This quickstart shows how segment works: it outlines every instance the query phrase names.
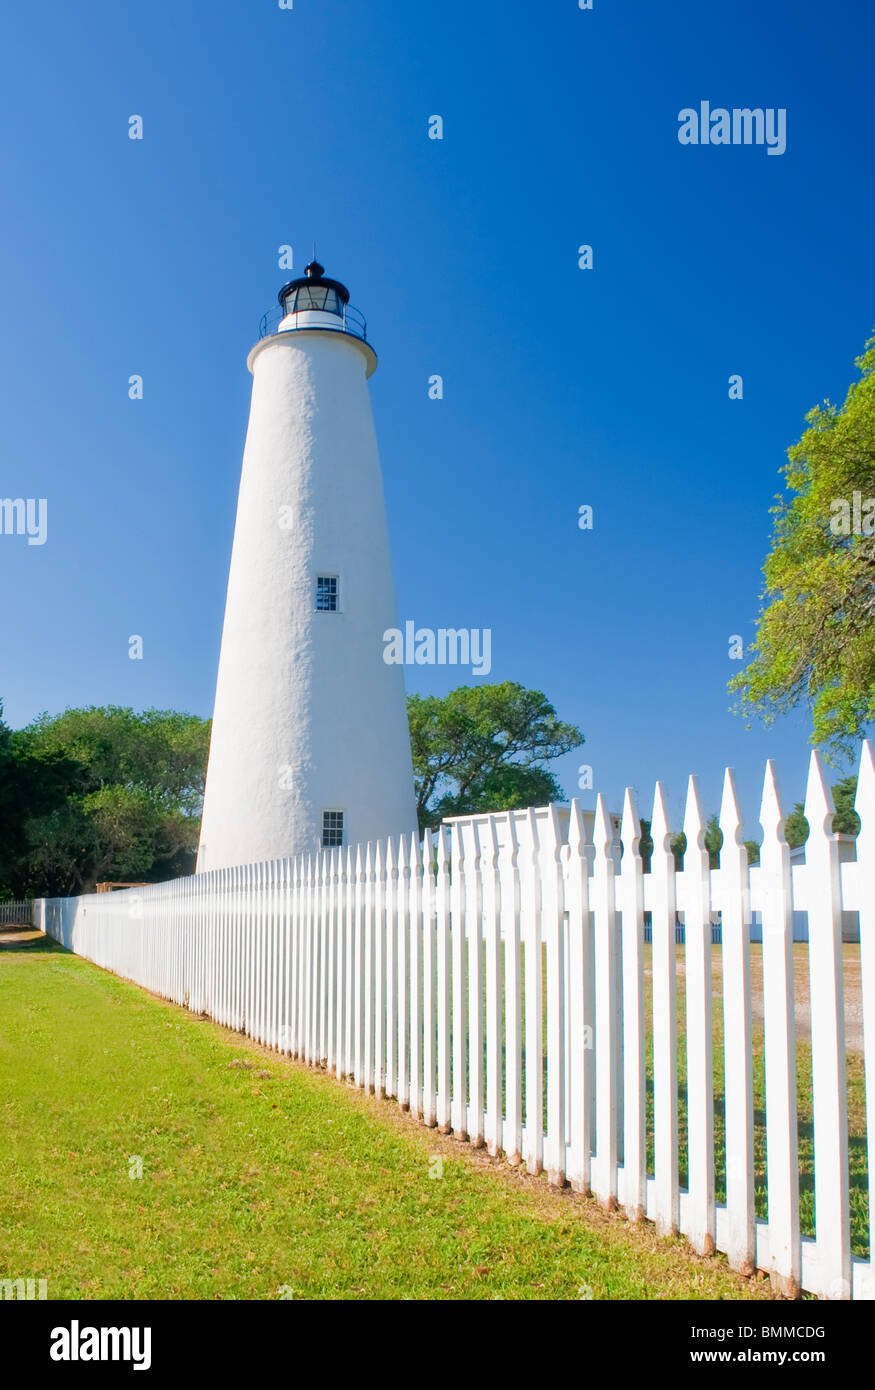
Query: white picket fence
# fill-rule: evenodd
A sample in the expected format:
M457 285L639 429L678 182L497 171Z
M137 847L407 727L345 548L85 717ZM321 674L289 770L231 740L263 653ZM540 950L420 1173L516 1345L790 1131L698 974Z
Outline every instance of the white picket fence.
M17 924L32 924L34 916L34 900L24 900L12 902L0 902L0 925Z
M749 870L733 776L726 772L720 817L724 841L718 869L710 870L696 779L690 779L683 827L688 843L682 871L676 871L663 788L657 784L651 827L654 849L649 874L642 871L635 793L625 794L619 855L604 802L599 798L591 840L575 803L566 842L556 809L465 821L426 837L225 870L136 890L41 902L44 930L77 953L161 995L361 1087L392 1097L424 1121L601 1199L668 1232L682 1231L699 1253L723 1250L737 1270L769 1270L780 1288L834 1298L875 1298L872 1255L873 1173L869 1163L869 1258L851 1257L841 913L856 910L860 918L868 1154L875 1134L875 767L868 743L862 753L857 804L862 823L855 862L841 863L831 827L832 802L817 755L812 758L804 809L811 828L803 864L791 866L773 768L767 765L760 817L763 834L760 865ZM801 1235L792 911L808 913L816 1236ZM757 1217L754 1184L753 1042L750 913L761 913L768 1213ZM722 954L725 1146L716 1154L711 950ZM683 990L685 1021L687 1186L679 1183L678 1008ZM712 911L722 914L722 946L712 948ZM645 1009L646 960L652 972L652 1009ZM685 921L685 945L675 946L677 913ZM726 1201L714 1197L719 1171L725 1171ZM644 945L644 912L650 913L652 948ZM648 1105L648 1044L652 1049L652 1097Z

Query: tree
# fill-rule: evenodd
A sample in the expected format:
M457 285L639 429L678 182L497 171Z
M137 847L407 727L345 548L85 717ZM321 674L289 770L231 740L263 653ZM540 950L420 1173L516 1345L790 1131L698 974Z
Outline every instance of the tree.
M704 835L704 847L707 851L709 856L709 867L713 869L719 867L719 853L723 843L723 835L719 828L718 821L716 815L712 814L706 823ZM684 857L689 844L685 832L681 831L673 836L670 841L670 847L675 860L675 867L679 872L684 868Z
M716 814L712 814L706 823L704 839L704 845L709 855L709 867L714 869L719 867L720 855L724 839ZM650 821L642 818L640 822L641 826L641 837L639 849L643 862L644 871L649 873L653 851L653 843ZM684 858L687 847L687 838L682 830L671 837L670 848L673 854L677 871L683 870ZM759 847L756 841L744 841L749 864L759 864Z
M3 706L0 700L0 898L21 898L28 895L28 879L23 867L30 849L26 829L29 818L47 814L72 790L82 787L80 766L61 751L29 748L22 742L20 734L10 729L3 719Z
M651 821L641 816L640 821L641 836L639 842L639 848L644 872L650 872L654 844L651 831Z
M857 785L857 777L852 775L832 785L832 793L835 810L832 825L833 833L844 833L856 837L860 831L861 822L854 808ZM797 802L785 822L785 836L788 844L792 849L803 845L807 840L810 828L804 813L804 803Z
M202 802L210 722L188 714L152 709L137 713L130 708L111 706L69 709L59 716L41 715L16 737L27 751L38 756L64 756L83 768L84 784L93 789L114 784L147 788L157 802L199 814Z
M717 814L712 814L707 821L704 838L704 846L709 855L709 868L714 869L719 867L719 856L723 843L724 838L719 826Z
M512 809L563 799L560 786L544 764L584 743L580 729L560 721L544 694L509 681L496 685L462 686L444 697L410 695L407 701L420 828L434 826L445 816Z
M751 663L729 685L739 696L738 709L769 722L804 700L812 711L812 742L825 745L830 758L849 752L875 714L875 336L855 362L862 375L850 387L841 409L826 401L806 415L807 429L789 454L783 471L792 496L776 498L773 544L764 566L765 586Z
M831 789L836 813L833 819L832 830L836 833L845 833L857 837L861 827L861 821L854 808L857 786L857 776L851 775L834 784Z
M194 716L156 709L138 713L126 707L90 707L51 717L43 715L19 732L0 727L0 888L15 897L73 894L91 889L100 879L158 881L192 871L197 843L210 724Z
M651 872L651 864L654 847L651 821L640 817L641 836L639 844L639 850L642 860L643 871L647 873ZM683 869L683 860L687 845L687 840L684 832L680 831L671 836L669 846L675 860L675 868L679 871Z
M809 832L809 826L804 814L804 810L802 802L796 802L793 811L789 813L785 820L784 833L787 844L792 848L797 848L806 842Z

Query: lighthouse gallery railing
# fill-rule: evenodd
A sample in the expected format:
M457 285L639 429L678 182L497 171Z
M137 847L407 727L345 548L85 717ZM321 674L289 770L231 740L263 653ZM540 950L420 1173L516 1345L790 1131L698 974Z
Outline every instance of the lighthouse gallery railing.
M331 315L337 319L336 330L348 333L367 342L367 325L365 317L356 307L346 304L341 314ZM282 307L278 305L265 312L260 321L258 335L259 340L277 332L280 323L285 315ZM316 312L323 314L328 312L320 310L304 310L305 314ZM327 331L331 331L328 325L318 325Z

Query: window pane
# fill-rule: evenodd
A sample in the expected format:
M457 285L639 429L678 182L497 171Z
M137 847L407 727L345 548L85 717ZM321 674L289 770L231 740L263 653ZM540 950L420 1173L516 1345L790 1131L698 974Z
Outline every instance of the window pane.
M327 810L323 812L322 843L323 848L337 848L343 846L343 832L344 812L335 810Z
M314 286L303 286L286 296L284 307L286 313L302 312L314 310L323 311L341 315L342 309L335 290L326 287Z
M338 576L318 576L316 583L316 611L338 611Z

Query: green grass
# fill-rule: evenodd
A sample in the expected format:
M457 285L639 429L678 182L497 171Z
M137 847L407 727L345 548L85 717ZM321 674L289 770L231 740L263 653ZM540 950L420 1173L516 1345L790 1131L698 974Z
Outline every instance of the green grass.
M3 1179L0 1200L0 1278L45 1277L51 1298L512 1298L711 1299L764 1297L768 1286L739 1280L720 1257L699 1259L679 1240L661 1241L649 1226L632 1229L586 1200L550 1191L543 1181L519 1176L400 1115L397 1108L272 1054L205 1020L199 1020L45 941L28 949L0 951L0 1124ZM128 1176L135 1157L142 1158L142 1179Z

